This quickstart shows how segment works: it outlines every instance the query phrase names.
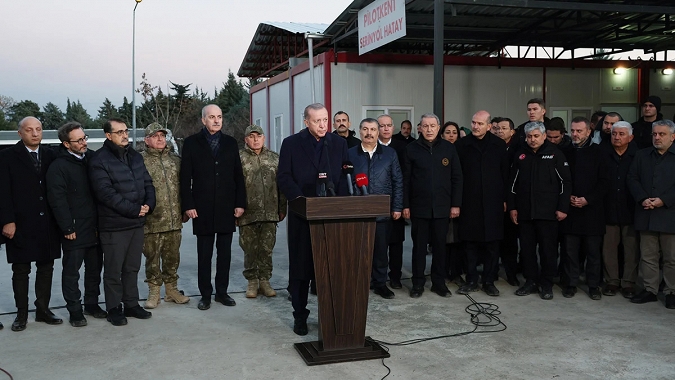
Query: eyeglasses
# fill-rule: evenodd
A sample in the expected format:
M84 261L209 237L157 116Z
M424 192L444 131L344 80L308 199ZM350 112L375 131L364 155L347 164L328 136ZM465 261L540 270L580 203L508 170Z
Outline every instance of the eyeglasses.
M84 137L77 140L70 140L67 142L74 143L82 144L87 141L88 141L89 137L90 136L86 135Z
M124 129L126 130L121 130L113 132L109 132L112 134L115 134L119 136L126 135L130 134L128 129Z

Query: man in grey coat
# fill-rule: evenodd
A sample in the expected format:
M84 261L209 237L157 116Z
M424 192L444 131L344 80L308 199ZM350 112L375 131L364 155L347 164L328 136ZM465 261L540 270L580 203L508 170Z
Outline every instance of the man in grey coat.
M675 309L675 222L675 175L675 144L675 124L670 120L658 120L652 124L652 135L653 147L643 149L637 152L629 170L627 180L628 187L636 202L635 215L635 229L640 232L641 268L645 289L630 299L632 303L656 302L660 282L659 263L662 251L665 304L668 309Z

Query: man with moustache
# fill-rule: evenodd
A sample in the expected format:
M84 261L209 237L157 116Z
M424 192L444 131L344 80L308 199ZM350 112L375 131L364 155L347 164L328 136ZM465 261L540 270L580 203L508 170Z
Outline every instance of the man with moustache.
M100 292L101 274L103 263L103 254L98 242L96 204L91 191L87 165L93 153L87 146L88 137L79 123L70 121L59 128L58 137L62 143L59 149L57 158L50 167L47 173L47 187L49 203L62 234L61 239L63 250L62 292L70 315L69 322L74 327L87 326L87 321L83 314L91 315L96 318L105 318L108 314L97 305ZM79 271L84 262L85 267L84 274L84 314L81 301L81 292L78 284L80 277Z
M675 222L675 175L675 143L675 124L670 120L657 120L652 126L653 147L638 151L630 167L627 178L628 186L635 202L635 228L640 234L641 268L645 289L631 298L631 302L640 304L657 301L660 280L659 260L663 260L663 272L665 303L666 308L675 310Z
M55 157L55 153L47 146L41 145L42 137L42 124L37 118L30 116L22 119L18 124L18 134L21 140L11 148L0 151L0 224L6 243L7 262L12 265L12 283L17 315L11 327L12 331L22 331L26 328L28 316L29 275L31 271L31 263L35 263L36 269L35 292L35 321L50 324L61 324L62 320L54 315L49 309L54 262L61 255L60 232L47 202L46 174Z
M282 221L287 213L287 200L279 190L276 179L278 168L279 157L277 153L270 150L265 146L265 137L262 127L255 125L251 125L246 128L244 136L245 147L239 151L245 180L247 199L247 208L243 215L238 219L239 233L239 243L244 253L244 268L243 275L248 281L246 298L256 298L259 291L266 297L276 296L276 292L271 286L269 281L272 275L272 254L276 239L276 231L278 227L278 223Z
M587 118L581 117L575 117L572 121L570 125L570 132L573 146L578 149L582 149L588 147L592 144L590 123Z
M405 120L401 122L400 128L400 132L392 136L393 139L405 142L407 144L414 142L416 139L411 135L412 131L412 124L409 120Z
M619 113L615 112L608 112L598 124L600 124L601 128L599 132L599 141L596 142L596 138L592 141L597 144L604 144L611 145L611 131L612 125L619 121L623 121L623 119Z
M402 176L396 150L378 143L379 129L386 128L392 131L391 118L382 115L379 119L383 124L372 118L368 118L361 121L359 130L362 143L360 147L353 147L348 150L349 158L353 165L356 173L365 173L369 179L367 187L369 194L382 194L390 196L391 217L376 217L376 225L371 278L371 287L375 293L386 299L394 298L394 294L386 285L388 260L387 259L387 250L389 245L392 222L399 220L401 216L403 192Z
M328 180L334 184L337 195L347 195L347 184L341 173L342 163L348 159L346 140L335 134L328 133L329 114L325 106L319 103L306 106L303 114L305 129L284 139L280 151L277 183L281 191L290 202L300 197L318 197L318 173L327 173ZM308 334L307 321L310 311L306 308L310 279L314 278L314 271L309 222L294 213L287 215L288 231L289 275L289 289L293 308L294 324L293 331L300 336Z
M217 250L215 285L215 301L227 306L235 306L236 302L228 294L230 264L231 260L231 246L235 225L235 219L240 217L244 213L246 205L245 183L238 146L235 139L222 133L222 111L216 104L210 104L203 107L201 120L204 126L199 132L186 138L183 146L180 176L181 207L185 215L193 221L193 234L197 236L198 274L198 285L201 296L198 306L199 311L210 309L212 292L214 288L211 281L211 272L214 242Z
M592 130L591 134L591 138L594 144L599 144L602 140L602 132L603 126L601 121L608 113L604 111L595 111L591 116L590 121L590 125Z
M402 289L401 279L402 275L403 253L403 243L405 240L405 218L398 218L391 221L391 231L389 241L389 277L391 289ZM400 167L404 162L407 143L400 140L394 139L393 130L393 120L390 115L384 114L377 118L379 129L378 128L379 135L378 140L381 145L393 148L396 152ZM402 166L400 171L403 172Z
M459 140L455 143L462 168L463 180L462 214L459 219L459 238L463 242L467 261L467 273L466 284L458 289L457 294L466 294L479 290L477 266L479 261L483 262L482 289L488 296L499 296L499 291L494 285L499 267L499 242L504 237L503 219L506 208L505 199L505 184L507 180L509 166L505 141L492 133L487 133L491 127L490 114L482 109L473 115L471 124L472 134Z
M102 148L98 150L90 160L89 175L93 192L98 203L98 224L100 240L104 255L104 270L103 279L108 321L115 326L127 325L127 317L134 317L140 319L148 319L153 315L139 305L138 277L143 249L145 216L155 209L155 189L141 155L129 146L129 130L123 119L111 118L102 125L106 138Z
M420 123L421 138L407 146L404 168L404 184L403 217L412 219L412 231L413 239L416 243L412 258L413 285L409 295L414 298L420 297L424 292L426 259L427 252L425 243L431 241L434 248L432 255L431 276L432 283L431 291L443 297L452 296L445 283L445 247L450 218L459 218L462 201L462 171L457 152L453 144L439 137L440 121L436 115L430 113L422 115Z
M532 122L525 125L526 144L517 153L511 168L507 206L513 223L519 225L523 273L527 282L515 292L516 295L525 296L537 291L541 284L540 297L545 300L552 299L553 278L556 272L558 233L558 223L566 218L570 203L571 187L571 176L568 163L560 150L546 139L546 130L543 122ZM539 260L537 260L537 244L539 248Z
M605 224L606 232L604 236L602 248L605 286L602 293L607 296L614 296L619 289L624 298L632 298L635 294L635 285L638 273L638 261L639 257L638 244L634 225L634 208L635 202L628 189L626 177L631 164L638 150L637 145L633 142L632 127L627 121L616 121L611 128L611 149L604 149L603 156L609 175L610 182L609 191L605 197ZM623 276L619 276L619 246L623 246Z
M180 264L180 246L182 238L182 222L187 219L183 217L181 211L179 174L181 162L180 158L167 143L167 129L158 123L152 123L145 128L145 136L144 141L147 148L141 153L156 190L156 200L157 206L153 213L147 216L144 228L144 238L145 272L149 290L148 298L143 306L147 309L156 308L160 303L160 289L163 284L165 288L165 301L180 304L189 303L189 298L180 292L177 287L178 276L177 271Z
M334 116L333 125L335 129L334 133L342 137L346 140L348 148L361 145L360 144L362 141L355 137L355 131L350 129L351 124L347 113L343 111L338 111Z

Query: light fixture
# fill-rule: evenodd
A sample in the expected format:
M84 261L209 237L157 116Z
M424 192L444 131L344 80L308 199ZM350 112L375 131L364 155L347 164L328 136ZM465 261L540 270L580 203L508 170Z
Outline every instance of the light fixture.
M618 67L613 69L613 73L616 75L621 75L625 73L626 71L626 69L622 67Z
M673 69L671 68L663 68L665 69L661 69L663 70L661 71L663 75L672 75L673 73Z

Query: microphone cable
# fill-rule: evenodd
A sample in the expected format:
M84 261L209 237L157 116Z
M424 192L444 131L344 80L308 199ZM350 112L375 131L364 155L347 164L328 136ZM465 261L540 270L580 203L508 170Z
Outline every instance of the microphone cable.
M386 352L390 352L390 347L398 347L411 345L429 341L447 338L464 336L476 333L495 333L504 331L508 328L500 318L501 312L496 304L485 302L478 302L468 294L465 295L470 302L464 311L470 315L470 323L474 326L472 330L468 331L425 338L417 338L399 342L387 342L367 337L366 340L380 345ZM385 358L381 358L381 363L387 370L386 375L380 379L385 380L391 373L391 368L385 364Z

